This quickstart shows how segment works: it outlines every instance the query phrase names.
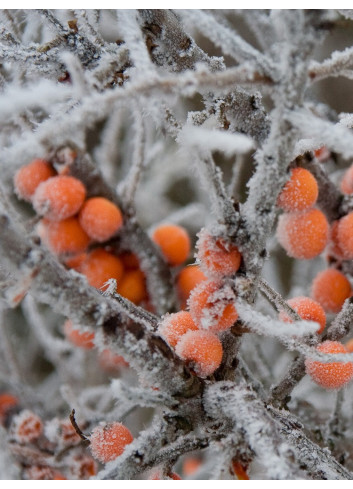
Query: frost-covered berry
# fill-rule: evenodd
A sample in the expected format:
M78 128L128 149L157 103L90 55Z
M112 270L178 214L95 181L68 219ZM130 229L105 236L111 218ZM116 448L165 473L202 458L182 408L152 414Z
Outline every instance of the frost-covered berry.
M73 479L78 480L86 480L96 475L98 469L96 461L90 456L85 454L79 454L72 457L70 464L70 469Z
M190 265L183 268L180 272L177 278L177 287L181 301L183 302L188 300L191 291L201 282L207 279L207 278L198 265L194 264L195 265Z
M40 418L36 414L29 410L23 410L17 415L13 419L11 425L11 433L17 442L22 443L28 443L32 442L36 440L42 435L43 429L43 424Z
M340 362L324 363L307 358L305 362L306 372L312 379L316 383L322 387L328 389L339 389L348 383L353 377L353 362L342 363ZM336 341L325 341L317 347L318 352L334 354L337 353L348 353L347 348L342 344Z
M67 339L74 345L84 349L90 349L94 348L94 340L95 336L94 332L85 331L74 325L71 320L66 320L64 324L64 333Z
M104 349L99 355L98 360L100 367L107 372L115 372L122 367L128 367L129 365L122 356L116 354L109 349Z
M46 466L35 465L31 465L24 470L24 479L31 480L67 480L67 478L60 472L50 467Z
M241 261L241 255L237 247L234 245L221 238L214 238L204 227L199 234L196 246L198 250L197 254L197 258L200 262L200 267L207 277L214 279L219 279L224 276L234 275L239 268Z
M33 204L34 208L39 215L43 215L47 219L51 221L60 221L73 216L78 213L84 201L86 195L86 191L82 182L74 177L63 175L58 175L47 180L39 185L33 197Z
M325 248L328 241L329 233L329 226L325 216L319 209L312 209L297 213L285 213L280 216L277 229L277 236L278 240L289 256L298 259L310 259L319 255Z
M69 419L63 419L55 418L46 422L44 428L44 433L47 439L53 443L55 443L62 448L79 444L81 441L81 439L74 428Z
M291 176L289 181L285 185L277 200L277 205L287 212L293 212L302 211L310 208L316 203L318 196L318 185L316 179L308 170L301 168L296 168L291 171Z
M86 250L90 241L90 239L81 227L76 217L72 217L58 222L42 219L38 226L37 230L40 237L49 249L54 253L59 255L64 254L69 254L80 253Z
M174 266L182 264L189 256L191 245L189 235L183 227L169 224L159 226L155 229L152 235L152 239L159 247L163 256L170 265Z
M97 248L89 254L85 260L81 264L79 269L82 274L86 276L88 283L92 286L98 289L102 289L107 288L103 285L110 279L113 278L119 283L123 276L124 272L123 266L119 258L111 253L102 248Z
M198 331L189 331L181 337L175 348L177 355L182 359L192 363L192 367L198 376L203 377L207 377L212 374L220 366L223 355L223 348L220 341L216 335L208 331L196 330Z
M182 467L182 471L183 475L187 477L190 476L194 475L198 470L201 467L202 463L201 459L196 457L190 456L184 460Z
M196 324L199 328L213 332L219 332L224 331L230 328L238 318L238 314L234 305L235 297L233 290L227 285L222 285L218 282L208 281L204 281L194 288L190 295L188 303L191 316Z
M234 459L232 461L231 467L232 471L239 481L240 480L249 480L249 477L246 470L246 467L238 461Z
M340 188L343 194L352 194L353 192L353 165L351 165L346 171L344 174L340 184Z
M171 472L165 476L163 476L162 471L158 470L156 471L152 471L148 479L151 480L182 480L180 476L177 474L173 472Z
M31 201L34 194L38 186L43 182L56 175L56 173L52 166L45 160L41 159L35 159L28 164L20 168L16 173L14 179L14 185L16 194L22 199L29 201Z
M5 392L1 394L0 395L0 424L3 424L6 418L8 412L15 407L18 406L19 402L18 398L10 393Z
M319 273L312 282L311 293L312 298L322 305L325 311L335 313L339 312L341 309L345 300L351 296L352 291L350 283L343 273L333 268L330 268Z
M132 302L138 304L147 297L146 281L144 273L138 269L136 270L130 270L126 271L117 286L117 291L118 293Z
M103 197L94 197L87 200L82 207L79 214L79 221L85 232L89 235L91 239L99 242L103 242L113 237L121 227L123 223L123 218L120 210L114 203Z
M305 320L318 322L321 328L317 331L318 335L322 333L325 327L326 323L326 315L324 310L318 302L307 297L302 296L291 299L287 301L288 305L297 312L300 317ZM286 322L294 322L283 310L280 314L280 319Z
M186 311L178 311L180 312L165 315L162 319L158 329L158 333L168 342L170 346L175 347L181 336L185 334L187 331L192 330L196 331L198 328L192 318L190 313Z
M337 228L336 235L337 242L336 243L344 258L347 259L353 259L353 212L352 212L341 218L338 222Z
M124 451L126 446L132 442L133 438L131 432L122 424L118 422L111 423L113 424L100 425L93 429L90 438L90 447L93 457L103 463L106 463L121 455Z

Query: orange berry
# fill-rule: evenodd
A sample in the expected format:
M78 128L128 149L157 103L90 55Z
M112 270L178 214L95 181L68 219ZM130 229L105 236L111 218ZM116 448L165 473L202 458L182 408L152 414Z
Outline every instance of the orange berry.
M241 261L241 255L237 247L234 245L221 238L216 239L205 228L201 230L196 246L198 248L197 257L200 262L200 267L208 277L216 279L236 273L239 268Z
M177 286L180 298L182 301L186 301L189 297L191 291L201 282L207 278L201 270L198 265L191 265L183 268L179 274L177 278Z
M118 284L117 288L117 292L124 297L136 304L140 303L141 301L147 297L147 291L146 286L145 277L144 273L140 270L130 270L125 272L124 276Z
M29 410L22 410L18 415L13 418L11 426L11 431L13 435L17 442L22 443L29 443L34 441L38 439L41 435L43 431L43 424L40 418L36 414Z
M97 464L93 458L88 455L82 454L77 455L72 458L71 469L73 479L78 480L86 480L93 476L97 474Z
M1 394L0 395L0 424L3 424L5 420L8 411L17 406L19 402L18 398L9 393L5 392Z
M313 381L322 387L328 389L339 389L350 381L353 377L353 363L351 362L344 363L338 362L328 363L324 363L307 358L305 362L306 373L310 375ZM341 343L334 341L325 341L316 348L319 352L335 354L336 353L348 353L347 348Z
M325 146L321 146L321 147L315 150L314 151L314 155L317 160L321 162L323 162L327 161L330 157L331 154L329 149Z
M204 281L192 290L188 303L191 316L198 327L215 333L229 329L238 318L238 314L234 305L235 297L234 293L229 286L222 287L219 283L211 281Z
M337 244L340 251L341 249L342 254L345 259L353 259L353 211L342 218L338 221L336 239L337 237Z
M192 363L192 367L200 377L207 377L213 373L220 365L223 357L223 349L222 344L216 335L208 331L196 330L198 331L189 331L182 336L176 346L175 350L178 356L182 359Z
M325 312L319 303L307 297L301 296L288 300L287 302L298 314L303 320L314 321L320 324L320 328L317 332L317 334L321 334L325 328L326 322L326 316ZM279 316L282 321L289 322L294 322L284 311L281 311Z
M104 349L99 355L98 359L100 367L104 370L108 372L115 372L122 367L128 367L129 365L122 356L116 354L109 349Z
M277 236L278 240L289 256L299 259L310 259L319 255L324 249L328 241L329 227L326 217L319 209L311 209L298 213L285 213L280 216L277 229Z
M340 311L345 300L350 297L352 291L351 288L350 283L343 273L333 268L326 269L318 274L313 281L311 291L312 298L322 305L325 311L336 313Z
M80 212L79 217L80 224L89 236L94 240L99 242L103 242L111 238L121 227L123 223L123 218L120 210L114 203L103 197L94 197L87 200L84 204Z
M79 328L74 326L71 320L66 320L64 324L64 333L67 339L74 345L84 349L91 349L95 347L94 340L95 336L94 332L84 331Z
M250 480L248 475L243 465L239 462L235 460L233 460L231 466L235 476L236 476L238 480Z
M33 197L33 204L34 208L38 214L43 215L48 219L52 221L60 221L73 216L79 211L84 201L86 195L86 191L82 182L74 177L62 175L58 175L47 180L39 185Z
M185 229L179 226L170 224L171 225L161 225L155 229L152 235L152 239L160 248L161 252L168 263L173 266L182 264L188 257L191 247L190 239Z
M277 200L277 205L285 211L290 212L302 211L310 208L316 203L318 196L318 185L316 179L308 170L301 168L296 168L291 171L290 180L286 183Z
M106 251L102 248L97 248L88 255L85 261L81 264L80 269L81 273L86 276L89 284L95 288L104 290L106 288L104 285L109 279L113 278L119 283L123 276L124 271L123 266L118 257Z
M39 184L56 175L56 172L48 162L42 159L35 159L28 164L20 168L16 173L14 179L15 193L22 199L29 201L31 200Z
M159 470L157 471L153 471L150 475L148 479L151 480L164 480L163 474ZM172 472L166 475L167 479L166 480L170 479L175 480L182 480L180 476L177 474Z
M86 249L90 241L89 238L80 225L77 218L72 217L70 218L56 222L43 219L38 226L38 234L51 251L56 254L82 253Z
M113 422L115 423L95 427L90 436L90 447L93 457L102 462L103 464L113 460L124 452L125 447L133 441L132 433L122 424L118 422Z
M353 165L351 165L346 171L341 181L340 188L343 194L352 194L353 192Z
M33 465L28 467L24 470L24 478L28 480L67 480L65 476L59 472L48 466Z
M202 464L202 462L199 458L193 457L190 456L185 459L182 466L182 471L184 476L191 476L195 474Z
M338 243L338 232L339 220L337 220L332 223L330 231L329 245L328 250L329 254L333 255L335 258L339 259L343 259L343 253Z
M198 330L197 326L194 322L192 318L190 313L186 311L178 311L180 312L165 315L162 319L158 329L158 333L168 342L170 346L175 347L181 336L185 334L188 330Z

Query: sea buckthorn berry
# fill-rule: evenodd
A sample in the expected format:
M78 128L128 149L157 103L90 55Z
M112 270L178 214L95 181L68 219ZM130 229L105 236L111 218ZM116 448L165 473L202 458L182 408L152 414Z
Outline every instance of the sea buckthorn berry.
M221 286L218 282L208 281L203 281L196 287L192 291L188 302L190 313L194 321L199 328L213 332L219 332L224 331L230 328L238 318L238 314L234 305L235 297L234 293L229 286Z
M343 273L333 268L326 269L318 274L313 281L311 289L311 295L314 300L321 304L325 311L335 313L339 312L341 309L345 300L350 297L352 291L350 283Z
M239 480L250 480L246 470L246 467L238 461L234 460L233 459L231 467L234 474L237 478Z
M351 165L346 171L341 181L340 188L343 194L352 194L353 192L353 165Z
M71 320L66 320L64 324L64 333L67 339L74 345L84 349L91 349L95 347L94 340L95 336L94 332L84 331L79 328L74 326Z
M200 267L209 278L217 279L223 276L232 275L239 269L241 261L241 255L237 247L223 239L213 237L206 229L202 229L198 236L198 240L196 246L198 250L197 257L200 262Z
M203 377L207 377L212 374L220 366L223 355L223 348L220 341L216 335L208 331L197 330L199 331L189 331L182 336L176 346L175 350L178 356L182 359L192 363L192 367L198 376Z
M144 299L147 297L146 281L144 273L140 270L127 270L124 274L117 287L117 292L124 297L136 304L140 303Z
M34 194L38 186L43 182L56 175L56 172L48 162L42 159L35 159L28 164L20 168L16 173L14 179L14 185L16 194L22 199L29 201L31 201Z
M81 253L71 256L63 261L68 268L71 268L77 271L80 271L81 266L86 259L87 259L88 255L87 253Z
M103 197L94 197L87 200L84 204L79 214L79 222L88 235L94 240L100 242L108 241L121 227L123 223L123 218L120 210L114 203Z
M81 439L75 430L71 423L69 419L64 419L54 418L49 421L45 424L44 431L45 436L50 442L59 444L58 445L62 448L79 444L81 441Z
M11 426L11 432L17 442L22 443L29 443L34 441L40 437L43 431L43 424L40 418L36 414L29 410L23 410L17 415L13 418Z
M90 447L93 457L103 463L106 463L121 455L124 451L126 446L132 442L133 438L131 432L122 424L118 422L102 426L98 425L92 432L90 438Z
M322 387L328 389L339 389L350 381L353 377L353 362L342 363L340 362L324 363L308 358L305 362L306 372L312 379L316 383ZM318 352L335 354L336 353L348 353L347 348L341 343L334 341L325 341L317 347Z
M170 225L161 225L155 229L152 235L152 239L159 247L163 256L170 265L174 266L182 264L188 257L190 252L191 246L190 239L185 229L176 225L168 224Z
M86 191L82 182L74 177L58 175L47 180L39 185L33 197L33 206L37 213L52 221L60 221L73 216L78 213L84 201L86 195Z
M0 394L0 424L3 424L6 418L8 412L13 408L19 404L19 402L18 398L11 394L6 392Z
M153 470L148 478L150 480L170 480L168 479L175 480L182 480L180 476L177 474L173 472L170 473L165 476L163 476L162 471L158 470L154 471Z
M187 331L192 330L196 331L198 328L192 318L190 313L186 311L178 311L180 312L165 315L162 319L158 329L158 333L168 342L170 346L175 347L181 336L185 334Z
M353 211L339 220L337 228L337 244L342 253L343 257L346 259L353 259Z
M330 158L331 154L330 150L324 145L314 151L314 155L317 160L321 162L325 162L326 161Z
M129 365L122 356L116 354L109 349L104 349L99 355L98 359L100 367L107 372L115 372L122 367L128 367Z
M340 260L344 258L343 253L339 245L338 240L338 232L339 220L337 220L332 223L330 231L330 234L328 250L329 255L331 255Z
M98 470L97 464L93 458L88 455L79 454L73 457L70 466L71 471L73 479L78 480L86 480L93 476L97 475L97 468Z
M103 285L110 279L113 278L119 283L123 276L124 272L123 265L118 257L108 252L102 248L97 248L88 255L85 261L81 264L80 269L81 273L86 276L89 284L95 288L104 290L107 287Z
M294 298L287 301L288 305L304 320L319 322L320 328L317 332L318 334L322 333L325 327L326 323L326 315L324 310L318 302L307 297L302 296ZM281 311L279 316L282 321L289 322L294 322L284 311Z
M200 458L190 456L185 459L183 463L182 468L183 475L187 477L190 476L194 475L198 470L202 464L202 462Z
M318 185L316 179L308 170L301 168L296 168L291 171L291 176L289 181L285 185L277 200L277 205L284 210L288 212L293 212L302 211L310 208L316 203L318 196Z
M324 249L327 243L329 234L329 226L325 216L319 209L312 209L298 213L285 213L280 216L277 229L277 236L278 240L289 256L298 259L310 259L319 255Z
M189 297L191 291L201 282L207 279L207 278L198 265L190 265L183 268L180 272L177 278L177 286L180 298L182 301L186 301Z
M39 235L43 241L52 252L59 255L66 254L80 253L86 250L90 241L90 239L84 231L75 217L71 217L62 221L55 222L44 219L39 223L38 230Z
M48 466L33 465L28 467L24 470L24 478L28 480L67 480L67 478L61 473Z
M349 340L348 340L346 344L345 345L346 348L349 353L353 353L353 338Z

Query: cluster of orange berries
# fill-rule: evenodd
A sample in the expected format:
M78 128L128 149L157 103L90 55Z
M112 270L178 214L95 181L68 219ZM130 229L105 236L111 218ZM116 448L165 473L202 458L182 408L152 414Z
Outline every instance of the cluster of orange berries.
M56 418L47 422L43 422L41 418L31 410L21 408L19 399L6 391L0 395L0 424L8 430L8 435L11 441L16 443L25 450L31 447L35 447L47 454L65 450L70 450L70 454L65 472L65 475L54 467L47 465L41 465L34 462L30 463L23 462L23 475L25 479L32 480L46 480L87 479L97 474L97 464L91 456L82 452L81 439L76 432L69 420Z
M284 187L278 198L277 205L286 212L279 217L277 232L277 237L289 256L300 259L309 259L317 256L329 245L329 254L339 260L353 258L353 212L334 222L331 229L324 214L314 207L318 196L318 185L316 180L310 172L302 168L294 168L291 173L291 178ZM299 297L291 299L287 302L303 319L315 321L320 325L319 334L323 332L326 322L326 313L338 313L341 309L345 300L353 294L350 283L346 276L340 271L331 267L319 273L313 281L311 289L311 299L307 297ZM324 363L306 359L306 371L316 383L325 388L332 389L340 388L353 378L353 362L342 363L338 362ZM318 352L331 353L346 353L350 351L344 345L338 342L326 341L317 347ZM353 166L345 174L341 183L341 191L346 194L353 193ZM282 311L280 316L283 321L290 321L289 317Z
M182 292L183 299L187 300L188 310L166 315L162 318L158 331L161 336L174 348L178 356L189 363L198 376L205 377L210 375L220 366L223 355L223 349L222 344L217 335L231 327L239 317L234 304L236 297L233 290L226 280L238 271L241 261L241 255L237 247L220 238L213 237L205 228L199 234L197 244L197 258L200 263L200 268L196 265L191 266L189 272L187 267L181 272L178 278L178 284Z

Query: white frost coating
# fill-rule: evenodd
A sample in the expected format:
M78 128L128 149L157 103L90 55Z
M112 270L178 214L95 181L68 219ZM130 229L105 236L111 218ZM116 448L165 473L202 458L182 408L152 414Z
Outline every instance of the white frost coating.
M37 108L46 109L50 105L69 100L73 93L71 86L59 85L45 79L27 87L11 87L2 94L0 96L0 122L8 122L9 119L26 110Z
M209 150L210 151L221 151L228 157L234 154L242 154L247 152L254 148L254 144L251 138L242 134L230 133L224 131L207 129L201 127L183 126L185 127L181 130L177 139L181 146L194 146Z

